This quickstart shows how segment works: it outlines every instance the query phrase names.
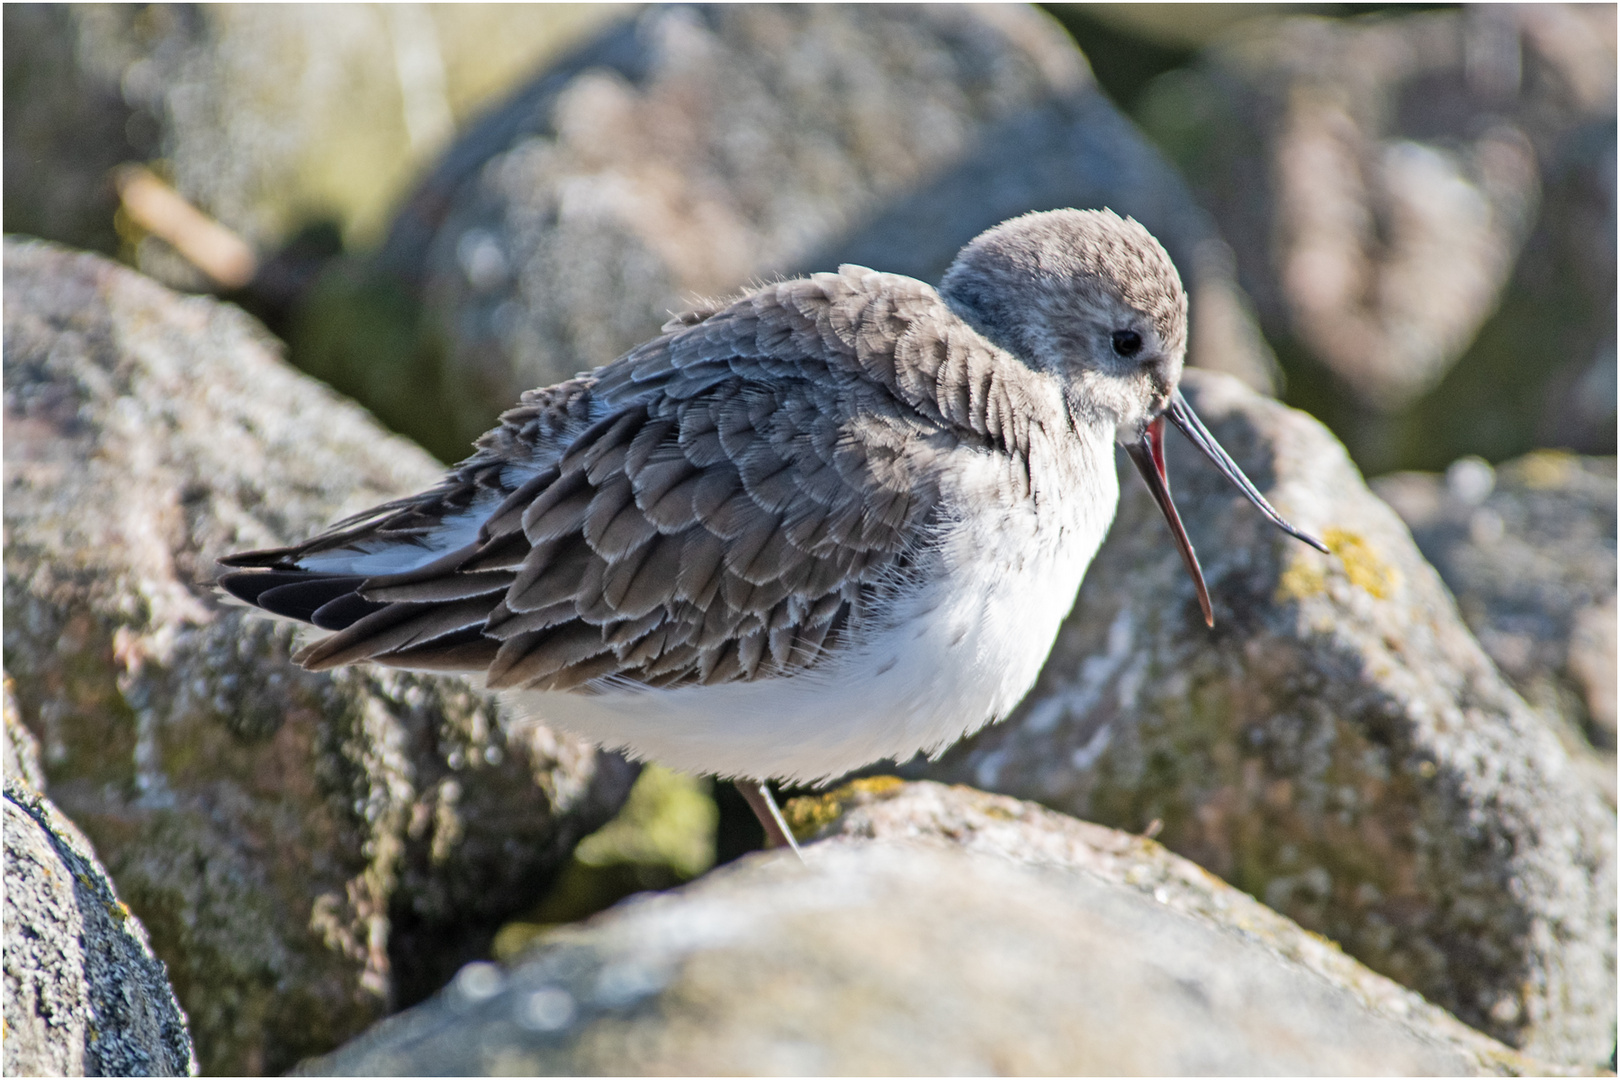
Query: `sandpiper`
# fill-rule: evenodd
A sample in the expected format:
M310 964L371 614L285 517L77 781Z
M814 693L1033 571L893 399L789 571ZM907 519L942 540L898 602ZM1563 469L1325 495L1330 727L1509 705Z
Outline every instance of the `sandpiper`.
M1032 685L1117 508L1113 446L1124 446L1154 495L1193 578L1206 623L1214 618L1201 570L1168 492L1161 441L1167 417L1278 527L1323 551L1323 546L1281 519L1199 421L1177 389L1186 348L1187 298L1169 255L1144 227L1107 210L1030 213L984 232L961 251L939 286L855 266L767 286L671 319L659 336L600 369L527 394L436 488L370 509L297 546L231 555L219 584L237 599L329 632L296 655L311 670L365 661L409 669L468 672L516 698L521 714L674 768L735 778L775 843L793 845L764 781L820 782L881 759L935 752L1009 712Z

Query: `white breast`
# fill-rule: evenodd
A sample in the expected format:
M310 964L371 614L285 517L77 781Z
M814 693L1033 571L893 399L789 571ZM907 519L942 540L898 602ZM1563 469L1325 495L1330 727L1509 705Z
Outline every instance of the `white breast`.
M877 760L934 752L1010 711L1034 682L1115 511L1118 492L1110 442L1101 443L1082 470L1068 469L1048 482L1079 488L1051 493L1038 504L1026 498L1005 506L985 505L986 493L1000 490L993 474L1006 460L986 457L961 473L945 504L957 510L943 531L931 565L917 567L915 582L843 656L800 675L741 683L661 689L618 689L596 694L526 691L515 692L524 713L634 755L689 772L806 782L832 778Z

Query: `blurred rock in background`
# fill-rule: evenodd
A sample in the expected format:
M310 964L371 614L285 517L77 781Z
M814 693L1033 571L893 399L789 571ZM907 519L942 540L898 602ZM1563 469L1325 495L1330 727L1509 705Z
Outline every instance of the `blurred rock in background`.
M1456 596L1460 613L1489 655L1526 701L1554 720L1569 741L1594 745L1602 754L1576 757L1590 762L1592 776L1604 785L1612 806L1615 797L1616 579L1616 459L1584 458L1552 451L1541 451L1494 468L1477 458L1459 459L1444 474L1400 473L1378 479L1373 489L1403 517L1423 553Z
M584 919L636 893L667 890L689 882L710 869L716 862L717 809L711 779L688 776L651 763L644 766L624 805L614 819L580 842L549 892L540 901L505 924L491 943L490 955L504 961L518 955L534 938L559 925Z
M114 63L100 63L94 49L81 46L78 22L89 7L38 3L6 5L0 13L4 50L3 194L5 231L33 235L112 255L120 244L114 222L117 200L109 173L123 161L146 158L154 149L155 124L147 131L148 119L137 119L119 90L119 71Z
M1108 205L1141 218L1181 259L1197 304L1209 307L1195 359L1216 367L1222 355L1253 356L1254 349L1224 349L1224 338L1247 328L1218 239L1175 175L1097 90L1083 58L1057 24L1029 8L718 5L649 9L535 78L463 135L405 203L374 262L327 275L290 330L294 358L308 370L375 403L386 420L453 458L524 390L606 362L655 333L671 312L764 278L830 267L845 259L934 279L972 235L1006 218L1038 207ZM392 388L432 377L440 372L431 411ZM412 340L404 317L419 303L423 320Z
M115 219L107 169L122 160L148 160L189 199L247 238L260 253L259 276L235 296L292 341L291 358L451 460L519 389L610 358L696 294L847 257L930 277L975 228L1034 205L1108 203L1138 215L1167 240L1194 294L1193 360L1265 389L1284 385L1249 313L1251 292L1288 376L1287 399L1323 416L1365 471L1441 467L1470 452L1497 462L1542 445L1606 454L1614 448L1614 32L1612 8L1585 6L1486 7L1327 19L1355 7L1287 5L1145 10L1108 4L1052 6L1093 55L1105 85L1185 171L1237 256L1090 79L1068 43L1030 12L649 9L558 5L297 8L7 7L6 228L123 255L177 287L219 288L125 213Z
M272 252L313 221L331 220L349 245L377 240L395 203L423 163L446 148L457 127L525 72L625 10L608 4L238 6L17 4L5 9L5 228L113 254L112 195L105 173L121 161L155 161L185 197L263 250ZM151 249L134 252L149 273L174 272L183 286L188 273ZM144 247L124 221L125 241Z
M93 840L122 897L142 920L187 1012L203 1069L223 1073L279 1072L438 988L464 961L486 954L498 927L539 900L583 837L614 815L636 772L620 758L540 727L508 732L506 711L459 678L359 669L313 675L290 663L294 628L222 605L209 586L219 553L288 542L340 516L432 483L440 472L425 452L379 429L363 412L282 364L270 339L243 313L207 298L185 298L99 257L8 239L5 246L5 656L22 722L37 736L50 797Z
M1305 17L1246 23L1192 66L1163 76L1145 92L1136 112L1146 129L1177 161L1237 254L1238 272L1287 371L1289 400L1319 414L1347 443L1364 471L1441 466L1468 452L1499 460L1540 445L1612 454L1615 440L1615 18L1613 6L1548 4L1415 12L1396 10L1347 22Z
M214 5L8 5L5 10L5 229L117 255L175 289L228 293L283 335L324 265L347 249L376 244L398 199L420 171L487 102L533 68L605 22L627 16L626 7L584 4ZM120 205L108 171L123 162L146 162L193 204L244 239L259 256L250 284L213 277L174 245L169 231ZM390 334L397 316L415 326L409 307L400 313L385 293L371 331L392 345L393 373L405 382L395 399L432 399L436 388L409 365L415 340ZM362 386L344 386L376 410Z

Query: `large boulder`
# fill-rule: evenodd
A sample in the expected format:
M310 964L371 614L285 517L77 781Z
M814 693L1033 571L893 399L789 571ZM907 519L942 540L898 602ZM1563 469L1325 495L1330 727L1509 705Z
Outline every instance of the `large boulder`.
M1236 251L1239 275L1288 371L1290 395L1342 433L1363 468L1438 467L1470 451L1498 461L1541 445L1612 454L1615 435L1615 12L1610 6L1545 4L1389 12L1357 21L1301 17L1249 23L1193 66L1160 79L1137 110L1146 127L1180 164Z
M1169 471L1188 532L1199 547L1214 604L1215 628L1203 626L1190 580L1144 484L1122 475L1120 511L1036 686L1010 718L911 772L1031 799L1076 816L1136 832L1160 821L1165 843L1481 1030L1548 1060L1584 1067L1607 1059L1613 1045L1615 918L1614 815L1547 723L1511 689L1459 617L1454 602L1393 511L1367 489L1341 446L1319 423L1218 375L1188 371L1182 389L1222 443L1285 516L1324 539L1334 554L1320 554L1274 530L1184 439L1167 440Z
M187 1011L205 1071L275 1073L434 990L467 959L484 953L499 924L537 899L578 840L613 815L635 774L623 760L544 729L508 738L501 707L460 679L362 670L316 675L292 665L293 629L220 604L209 585L219 553L292 541L337 517L435 481L439 469L423 451L381 430L365 413L282 364L272 341L240 311L203 298L184 298L100 258L7 239L4 252L5 516L4 647L22 719L40 741L49 795L95 844L123 898L142 919Z
M1419 547L1457 598L1459 611L1494 662L1526 701L1559 723L1578 760L1585 760L1614 802L1616 730L1616 459L1584 457L1544 450L1494 468L1477 458L1460 459L1443 474L1403 473L1375 479L1372 487L1403 517Z
M8 684L4 712L6 759L4 802L4 1070L8 1076L185 1076L197 1071L191 1040L162 962L153 955L145 929L120 899L85 836L37 789L41 773L34 740L20 722Z
M1143 220L1176 255L1202 309L1194 360L1211 365L1236 356L1266 379L1251 350L1226 347L1248 325L1220 244L1172 170L1109 104L1068 35L1046 15L1022 6L685 5L652 7L547 71L463 134L404 204L367 277L343 268L318 285L291 338L295 362L370 402L392 423L441 453L457 453L523 391L609 361L657 332L671 311L775 275L832 269L842 259L935 280L962 244L983 229L1033 208L1107 205ZM388 293L387 279L424 304L426 324L417 341L401 333L411 306ZM410 381L438 379L433 414L399 391ZM363 331L349 328L357 308L370 314ZM457 410L453 431L443 421L444 402ZM441 368L418 354L442 349Z
M445 993L298 1071L307 1074L979 1074L1499 1074L1543 1070L1384 979L1155 844L1008 799L925 784L825 799L795 815L822 825L801 866L785 854L751 857L678 892L623 905L583 926L554 933L505 971L488 964L468 966Z

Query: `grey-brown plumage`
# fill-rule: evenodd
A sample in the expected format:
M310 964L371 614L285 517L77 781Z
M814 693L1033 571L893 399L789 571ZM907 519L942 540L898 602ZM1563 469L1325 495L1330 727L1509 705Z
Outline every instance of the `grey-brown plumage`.
M755 775L826 775L887 754L934 748L1006 710L1027 688L1115 508L1111 444L1139 442L1171 405L1186 343L1186 299L1172 263L1144 228L1107 212L1056 211L1009 221L969 244L936 291L924 283L855 266L763 288L672 320L659 337L595 372L527 394L436 489L370 510L299 546L232 556L220 585L248 603L334 631L298 654L316 670L364 660L407 668L476 671L494 688L520 688L582 732L683 767ZM783 700L867 678L895 733L867 738L829 721L776 752L740 733L727 737L724 717L775 699L677 692L742 684L782 688ZM1052 587L1068 593L1032 629L1003 627L999 604ZM930 664L954 661L969 682L937 703L919 684ZM935 645L928 627L955 619L964 628ZM626 702L666 716L617 722ZM968 604L966 580L992 591ZM1033 664L1007 658L1037 649Z

